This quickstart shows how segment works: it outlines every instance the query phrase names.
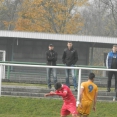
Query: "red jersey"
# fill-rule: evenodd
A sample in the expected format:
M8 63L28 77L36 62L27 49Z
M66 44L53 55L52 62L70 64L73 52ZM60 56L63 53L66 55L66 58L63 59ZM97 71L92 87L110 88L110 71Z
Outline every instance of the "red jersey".
M72 92L68 86L64 85L63 84L61 89L56 91L56 93L55 91L56 95L62 96L64 103L68 104L69 103L76 103L76 100Z

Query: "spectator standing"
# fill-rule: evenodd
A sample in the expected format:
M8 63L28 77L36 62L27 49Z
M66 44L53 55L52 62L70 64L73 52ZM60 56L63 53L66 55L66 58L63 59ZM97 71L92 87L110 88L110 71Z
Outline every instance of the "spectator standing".
M113 45L112 51L109 52L106 59L106 65L107 69L117 69L117 45ZM117 71L108 71L108 75L107 88L107 92L110 92L111 91L110 87L111 89L111 81L114 74L115 78L115 90L117 93Z
M76 63L78 60L78 56L77 52L73 47L73 46L72 42L68 42L67 44L67 48L65 49L64 50L62 58L62 60L65 65L66 66L70 67L74 67ZM77 91L77 81L75 71L74 69L67 69L65 70L66 78L66 84L69 88L70 86L69 79L70 71L73 79L73 83L75 91Z
M47 65L52 66L56 66L57 56L57 52L54 51L54 48L53 44L50 44L48 48L50 49L46 52ZM57 77L56 68L47 68L47 80L48 88L51 89L51 71L53 75L54 85L57 81Z

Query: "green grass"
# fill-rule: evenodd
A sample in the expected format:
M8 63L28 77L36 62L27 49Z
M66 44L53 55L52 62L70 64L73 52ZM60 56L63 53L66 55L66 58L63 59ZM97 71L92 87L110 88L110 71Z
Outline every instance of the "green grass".
M62 104L62 100L49 99L45 99L29 98L24 98L8 97L0 97L0 117L60 117L60 111ZM91 111L91 113L89 117L117 117L117 103L115 102L98 102L97 105L97 111L95 113Z

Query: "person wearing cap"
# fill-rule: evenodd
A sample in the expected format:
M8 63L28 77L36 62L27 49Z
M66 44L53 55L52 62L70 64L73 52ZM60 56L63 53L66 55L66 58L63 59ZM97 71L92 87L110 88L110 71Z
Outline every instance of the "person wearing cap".
M107 69L117 69L117 45L113 45L112 50L113 51L110 51L107 55L106 61L106 65ZM108 71L108 75L107 88L107 92L110 92L111 91L110 87L111 89L111 81L113 74L115 77L115 90L117 93L117 72L115 71Z
M49 49L46 53L46 55L47 65L52 66L56 66L57 56L57 52L54 51L54 47L53 44L49 44L49 48L48 46ZM48 88L51 89L51 71L53 76L54 81L54 85L57 81L57 79L56 68L47 68L47 80Z
M72 42L68 42L67 44L67 48L65 49L64 50L62 58L63 63L67 66L70 67L74 67L76 63L78 60L78 55L77 51L73 48L73 46ZM66 79L66 84L69 88L70 87L69 78L69 77L70 71L73 79L73 83L75 91L77 91L77 81L75 71L74 69L65 69Z

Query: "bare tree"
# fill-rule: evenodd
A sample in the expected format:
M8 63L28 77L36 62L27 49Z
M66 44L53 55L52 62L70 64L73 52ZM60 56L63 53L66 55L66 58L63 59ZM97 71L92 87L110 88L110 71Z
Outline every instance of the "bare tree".
M13 28L13 23L15 19L15 18L17 15L16 16L17 12L17 9L18 5L20 2L20 0L1 0L0 3L1 8L0 11L0 29L3 30L12 30Z
M115 0L101 0L101 2L105 4L107 7L107 8L111 10L110 14L112 14L114 20L117 27L117 1Z
M85 24L83 30L82 29L81 34L85 35L89 35L104 36L117 36L116 32L117 30L117 14L116 10L117 8L117 4L116 0L94 0L88 7L84 8L84 10L82 12L83 17L85 21Z

